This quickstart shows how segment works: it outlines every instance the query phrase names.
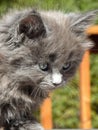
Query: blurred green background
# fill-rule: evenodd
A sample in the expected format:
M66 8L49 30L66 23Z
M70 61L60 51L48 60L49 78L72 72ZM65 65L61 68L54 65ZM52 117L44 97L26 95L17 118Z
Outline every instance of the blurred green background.
M52 93L52 106L53 118L53 122L54 128L79 128L80 126L80 120L79 122L80 117L80 113L79 109L80 107L79 92L79 77L78 73L77 73L73 80L65 87L63 89L59 89ZM19 8L17 9L29 7L40 9L49 10L49 9L56 10L61 10L65 12L74 11L76 12L81 11L86 11L91 10L98 9L98 0L0 0L0 15L1 15L6 12L11 8ZM94 55L94 54L90 56L91 72L91 110L92 124L92 128L98 128L98 78L98 55Z

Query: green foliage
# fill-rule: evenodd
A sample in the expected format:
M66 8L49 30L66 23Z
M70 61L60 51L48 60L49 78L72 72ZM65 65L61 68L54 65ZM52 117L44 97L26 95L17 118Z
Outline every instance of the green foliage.
M92 116L92 124L94 128L98 128L98 122L97 124L98 120L98 79L97 81L98 75L98 71L97 73L98 69L98 55L92 55L91 58L91 95L92 93L91 98L91 102L92 114L91 112Z
M68 11L74 11L85 10L83 11L89 10L98 9L98 1L96 0L67 0L69 1L65 0L0 0L0 11L1 13L6 11L10 8L19 8L30 7L35 8L48 10L51 9L61 10Z
M79 78L78 73L75 78L65 87L61 89L56 90L52 95L52 100L53 106L52 104L53 112L53 120L54 128L79 128L80 124L79 118L80 114L79 107L80 109L79 91ZM98 9L98 0L0 0L0 14L7 12L9 8L19 8L17 9L29 7L40 9L49 10L49 9L56 10L63 10L64 12L73 11L77 12L78 11L84 11ZM91 104L92 112L91 110L92 122L92 127L94 128L98 128L98 79L97 81L98 75L98 55L92 55L91 58Z

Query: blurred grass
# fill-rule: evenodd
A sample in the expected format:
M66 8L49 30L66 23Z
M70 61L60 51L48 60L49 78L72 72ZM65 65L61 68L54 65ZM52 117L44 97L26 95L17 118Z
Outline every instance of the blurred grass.
M17 9L22 8L29 7L41 9L47 10L51 9L67 11L74 11L85 10L83 11L89 10L98 9L98 0L67 0L69 1L65 0L0 0L0 13L2 13L6 11L10 8L19 8Z
M77 74L73 80L65 87L63 89L59 89L55 91L52 95L52 100L53 106L52 104L53 116L53 120L54 128L79 128L80 124L79 118L80 114L79 110L80 106L79 101L80 103L79 96L79 75ZM6 12L11 8L16 8L18 9L25 8L29 7L34 8L48 10L61 10L65 12L74 11L76 12L81 11L86 11L91 10L98 9L98 0L0 0L0 15L1 15ZM92 111L91 113L92 117L92 128L98 128L98 79L97 81L98 75L98 55L92 55L91 58L91 99L91 105Z

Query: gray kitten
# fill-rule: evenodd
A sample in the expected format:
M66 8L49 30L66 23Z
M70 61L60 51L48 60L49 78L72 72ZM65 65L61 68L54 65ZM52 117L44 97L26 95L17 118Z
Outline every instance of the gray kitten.
M86 28L91 25L98 11L92 11L87 13L81 14L77 14L73 13L65 14L61 12L50 11L46 12L42 11L38 12L33 10L25 10L21 11L11 11L7 14L1 18L0 23L0 127L2 127L6 130L41 130L43 129L33 116L33 114L36 108L48 95L51 91L66 84L67 81L75 74L76 70L80 63L85 50L90 49L93 45L88 39L85 32Z

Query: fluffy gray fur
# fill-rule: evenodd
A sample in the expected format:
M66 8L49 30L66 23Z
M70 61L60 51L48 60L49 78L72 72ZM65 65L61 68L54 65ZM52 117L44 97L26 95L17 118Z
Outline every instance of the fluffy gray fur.
M88 39L85 31L93 22L96 16L97 11L93 11L81 14L80 13L76 14L74 13L64 14L63 12L47 11L49 12L40 11L38 12L30 9L30 10L15 11L11 11L5 15L1 17L0 24L0 127L4 127L4 130L42 130L43 128L36 121L33 116L34 111L39 104L46 98L51 91L57 88L62 86L75 74L76 70L80 63L85 50L90 49L93 45Z

